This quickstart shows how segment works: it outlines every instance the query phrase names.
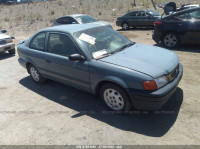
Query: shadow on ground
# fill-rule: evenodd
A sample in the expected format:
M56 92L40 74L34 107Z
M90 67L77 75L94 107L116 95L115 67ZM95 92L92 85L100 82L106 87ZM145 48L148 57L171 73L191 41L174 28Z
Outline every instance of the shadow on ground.
M185 52L200 53L200 45L196 44L189 44L185 45L180 45L180 46L176 48L172 48L171 50ZM156 44L153 46L164 47L160 44Z
M176 121L179 111L181 105L183 100L183 92L179 87L176 92L170 100L166 104L161 110L157 111L132 111L127 114L121 114L113 113L109 112L99 98L94 96L90 94L64 85L53 81L49 81L45 84L41 85L35 84L29 76L20 80L20 84L34 92L46 98L62 105L66 107L74 110L80 112L77 114L72 116L72 118L76 118L83 115L87 115L93 118L103 122L109 125L125 131L130 131L141 134L154 137L160 137L166 134Z
M16 56L14 55L10 55L9 53L3 52L1 53L0 51L0 60L3 60L9 58Z

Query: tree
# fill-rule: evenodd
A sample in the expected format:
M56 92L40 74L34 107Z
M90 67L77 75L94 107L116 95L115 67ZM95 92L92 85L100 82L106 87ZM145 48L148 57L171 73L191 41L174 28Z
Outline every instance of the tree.
M154 2L154 0L151 0L151 1L153 5L155 10L157 10L156 6Z

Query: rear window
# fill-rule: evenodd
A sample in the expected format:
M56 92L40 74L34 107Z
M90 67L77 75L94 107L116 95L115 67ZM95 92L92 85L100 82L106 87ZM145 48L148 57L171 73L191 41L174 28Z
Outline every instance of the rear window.
M176 18L180 19L185 21L195 19L193 20L198 20L199 22L200 18L200 10L195 10L197 11L189 12L176 16Z

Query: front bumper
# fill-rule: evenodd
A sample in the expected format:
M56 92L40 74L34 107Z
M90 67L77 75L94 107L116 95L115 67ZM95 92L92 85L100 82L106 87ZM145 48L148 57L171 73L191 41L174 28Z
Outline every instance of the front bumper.
M15 49L15 44L13 43L7 43L9 44L0 45L0 52L8 51L11 50Z
M135 109L148 110L157 110L161 108L171 97L175 92L178 85L182 77L183 73L183 67L180 63L179 72L179 73L175 79L170 83L164 87L158 90L153 92L141 91L129 90L129 94L132 100L133 105Z
M18 61L21 66L26 69L26 64L25 60L21 59L23 58L18 58Z

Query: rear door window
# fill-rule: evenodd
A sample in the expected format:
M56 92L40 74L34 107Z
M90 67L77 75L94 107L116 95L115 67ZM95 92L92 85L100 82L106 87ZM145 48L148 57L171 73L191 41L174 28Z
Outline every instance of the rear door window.
M32 49L38 50L41 51L45 51L45 39L46 33L44 32L42 33L40 33L35 36L30 43L30 46L28 46Z
M131 12L126 15L127 16L132 16L130 17L134 16L133 17L136 16L137 16L138 12L136 10L135 12Z
M56 22L60 24L72 24L72 19L69 17L63 17L56 20Z
M188 21L195 20L199 21L200 19L200 10L195 10L197 11L188 12L177 16L175 17L184 21Z

